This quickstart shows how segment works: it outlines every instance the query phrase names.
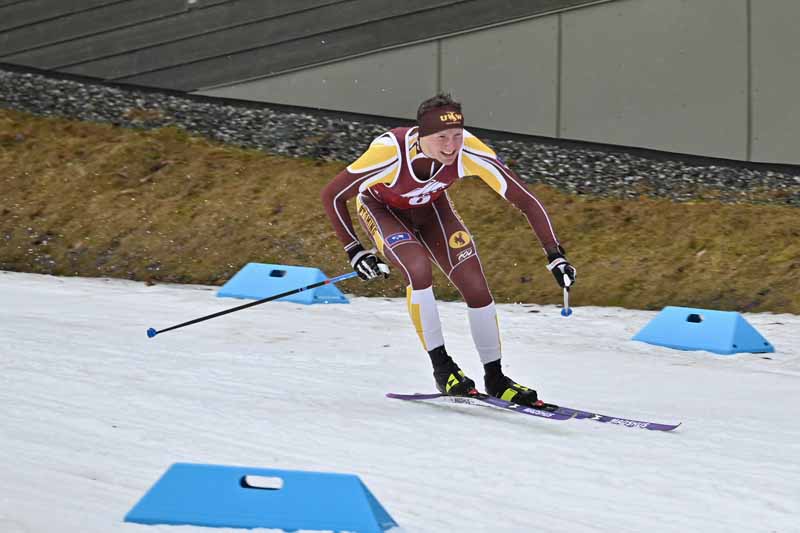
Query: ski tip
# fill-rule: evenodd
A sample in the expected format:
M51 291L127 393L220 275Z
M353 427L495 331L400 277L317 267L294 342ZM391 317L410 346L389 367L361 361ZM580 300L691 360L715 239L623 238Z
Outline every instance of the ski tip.
M683 424L679 422L678 424L673 424L650 423L644 428L648 430L655 431L670 432L680 427Z
M157 331L157 330L153 328L149 328L147 331L147 334L148 338L152 338L156 336L158 332Z

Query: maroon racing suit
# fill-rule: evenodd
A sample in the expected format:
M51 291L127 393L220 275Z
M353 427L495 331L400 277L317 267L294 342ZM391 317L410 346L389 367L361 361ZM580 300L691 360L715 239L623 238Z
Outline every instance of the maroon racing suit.
M455 163L444 165L424 155L420 147L416 127L393 129L377 137L363 155L336 176L322 191L322 200L335 230L346 251L360 244L353 227L345 202L356 196L358 216L381 254L402 272L408 285L415 290L431 287L432 281L431 261L440 268L457 288L470 308L484 307L493 301L472 236L456 212L445 190L462 177L477 176L504 198L523 212L545 252L557 250L559 243L545 209L519 178L479 139L464 130L463 142Z

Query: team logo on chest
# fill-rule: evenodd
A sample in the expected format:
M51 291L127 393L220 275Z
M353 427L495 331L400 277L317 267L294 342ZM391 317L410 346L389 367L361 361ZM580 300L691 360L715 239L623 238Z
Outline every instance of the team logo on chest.
M459 230L451 235L448 242L450 247L456 249L462 248L468 245L471 241L470 235L467 232Z

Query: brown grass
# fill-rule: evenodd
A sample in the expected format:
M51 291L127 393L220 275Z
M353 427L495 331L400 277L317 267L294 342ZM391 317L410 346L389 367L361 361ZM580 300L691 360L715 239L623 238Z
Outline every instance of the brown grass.
M350 268L319 202L319 189L346 164L277 157L207 141L173 128L141 131L0 110L0 269L66 275L118 277L146 281L222 284L248 262L313 265L333 276ZM659 199L618 200L574 197L544 186L530 187L544 203L580 277L572 298L574 305L610 305L649 309L678 305L745 311L800 312L800 225L797 208L763 205L733 205L714 202L676 203ZM523 216L478 180L468 179L450 189L459 212L473 233L497 301L557 303L561 294L544 265L544 257ZM354 279L342 284L343 291L364 295L403 296L403 279L396 273L390 280L366 283ZM436 294L445 299L459 298L457 292L438 274Z

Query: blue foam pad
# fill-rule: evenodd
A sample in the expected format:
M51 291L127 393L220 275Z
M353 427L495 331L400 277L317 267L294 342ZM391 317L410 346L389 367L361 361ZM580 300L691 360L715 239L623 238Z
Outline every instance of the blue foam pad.
M328 278L320 269L316 268L274 264L248 263L218 290L217 296L259 300L267 297L310 285ZM328 284L307 290L282 298L276 301L288 301L310 305L320 303L350 303L344 295L334 284Z
M125 517L125 521L146 524L192 525L212 527L247 528L271 528L288 530L312 530L349 531L363 533L380 533L398 525L363 483L358 476L347 474L325 473L185 463L177 463L171 466Z
M774 347L751 325L739 313L713 310L667 306L657 316L633 337L634 340L681 350L703 350L724 355L746 352L755 353L774 352Z

